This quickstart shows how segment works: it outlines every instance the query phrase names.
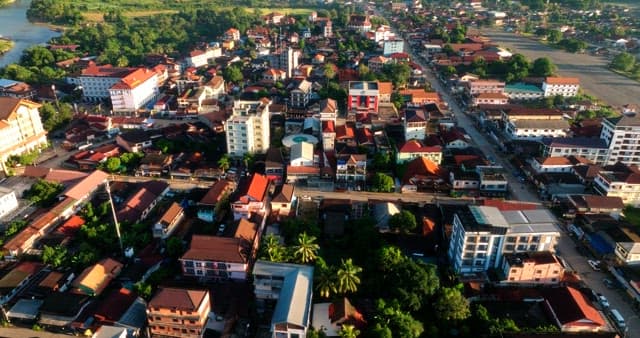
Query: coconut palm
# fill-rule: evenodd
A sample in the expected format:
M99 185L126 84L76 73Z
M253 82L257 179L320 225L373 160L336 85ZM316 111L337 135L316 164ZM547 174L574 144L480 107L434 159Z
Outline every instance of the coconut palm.
M337 286L336 274L335 269L328 267L316 270L315 277L314 285L315 289L321 297L325 298L329 298L333 295L337 293Z
M270 261L275 262L283 262L287 260L287 252L286 248L280 243L279 238L272 234L268 234L263 240L261 251L262 251L261 257Z
M319 249L319 245L315 243L317 237L313 236L309 236L306 232L302 232L297 239L297 244L293 248L293 254L296 261L302 264L312 263L317 257L317 253Z
M357 291L358 286L360 283L359 273L363 270L361 267L354 265L351 258L345 260L343 259L340 266L337 271L338 291L343 294L350 292L352 293Z
M226 171L230 166L230 159L228 154L224 154L218 161L217 163L220 169L224 171Z
M346 325L342 325L341 329L338 333L339 337L344 338L356 338L359 334L360 336L360 331L354 326L353 325L345 324Z

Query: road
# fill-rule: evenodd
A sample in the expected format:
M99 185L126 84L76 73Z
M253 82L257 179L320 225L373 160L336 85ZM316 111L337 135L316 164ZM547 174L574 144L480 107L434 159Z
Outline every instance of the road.
M513 52L521 53L532 60L542 57L547 57L554 62L560 76L580 77L581 88L588 93L615 107L620 107L627 104L640 102L640 84L636 81L610 71L607 67L609 61L604 57L599 57L586 54L569 53L562 50L549 47L533 39L512 33L490 29L482 29L482 33L501 46L508 48Z

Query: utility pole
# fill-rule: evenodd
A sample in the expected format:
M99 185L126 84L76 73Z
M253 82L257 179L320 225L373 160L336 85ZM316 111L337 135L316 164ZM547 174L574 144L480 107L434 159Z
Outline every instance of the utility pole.
M120 228L115 208L113 202L110 190L109 181L110 180L106 180L105 185L105 189L107 193L109 200L116 231L117 236L119 241L120 248L123 255L124 256L125 255L124 248L120 231Z

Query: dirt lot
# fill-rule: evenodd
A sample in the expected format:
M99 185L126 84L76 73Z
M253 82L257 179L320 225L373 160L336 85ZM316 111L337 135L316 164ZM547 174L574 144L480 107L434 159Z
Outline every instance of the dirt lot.
M483 30L483 34L487 35L493 41L501 46L525 55L532 60L545 56L551 59L557 66L559 75L575 77L579 77L581 81L581 86L586 92L599 98L611 105L617 107L627 104L640 102L640 83L612 72L607 69L608 60L604 57L599 57L586 54L576 54L549 47L529 38L502 31L492 30Z

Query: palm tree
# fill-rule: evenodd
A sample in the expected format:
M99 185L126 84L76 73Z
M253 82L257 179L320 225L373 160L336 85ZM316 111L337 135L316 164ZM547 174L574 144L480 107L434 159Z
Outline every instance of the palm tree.
M317 237L313 236L309 236L305 231L298 235L297 244L293 248L293 253L295 258L298 262L302 264L306 264L312 262L316 259L318 250L320 249L319 245L315 243Z
M275 262L283 262L287 260L286 249L279 241L279 238L272 234L268 234L263 240L262 247L262 252L261 257L270 261Z
M343 259L340 267L337 271L338 287L339 292L343 294L349 292L356 292L359 284L360 284L360 279L358 275L363 270L361 267L354 265L351 258L345 260Z
M315 290L319 293L321 297L326 298L330 298L333 294L337 293L337 286L336 273L334 268L326 267L318 269L315 275L315 279L314 284Z
M220 169L221 169L224 171L226 171L230 166L230 159L228 154L224 154L218 161L217 163Z
M353 325L345 324L346 325L342 325L341 329L338 333L340 338L356 338L359 334L360 336L360 331L354 326Z

